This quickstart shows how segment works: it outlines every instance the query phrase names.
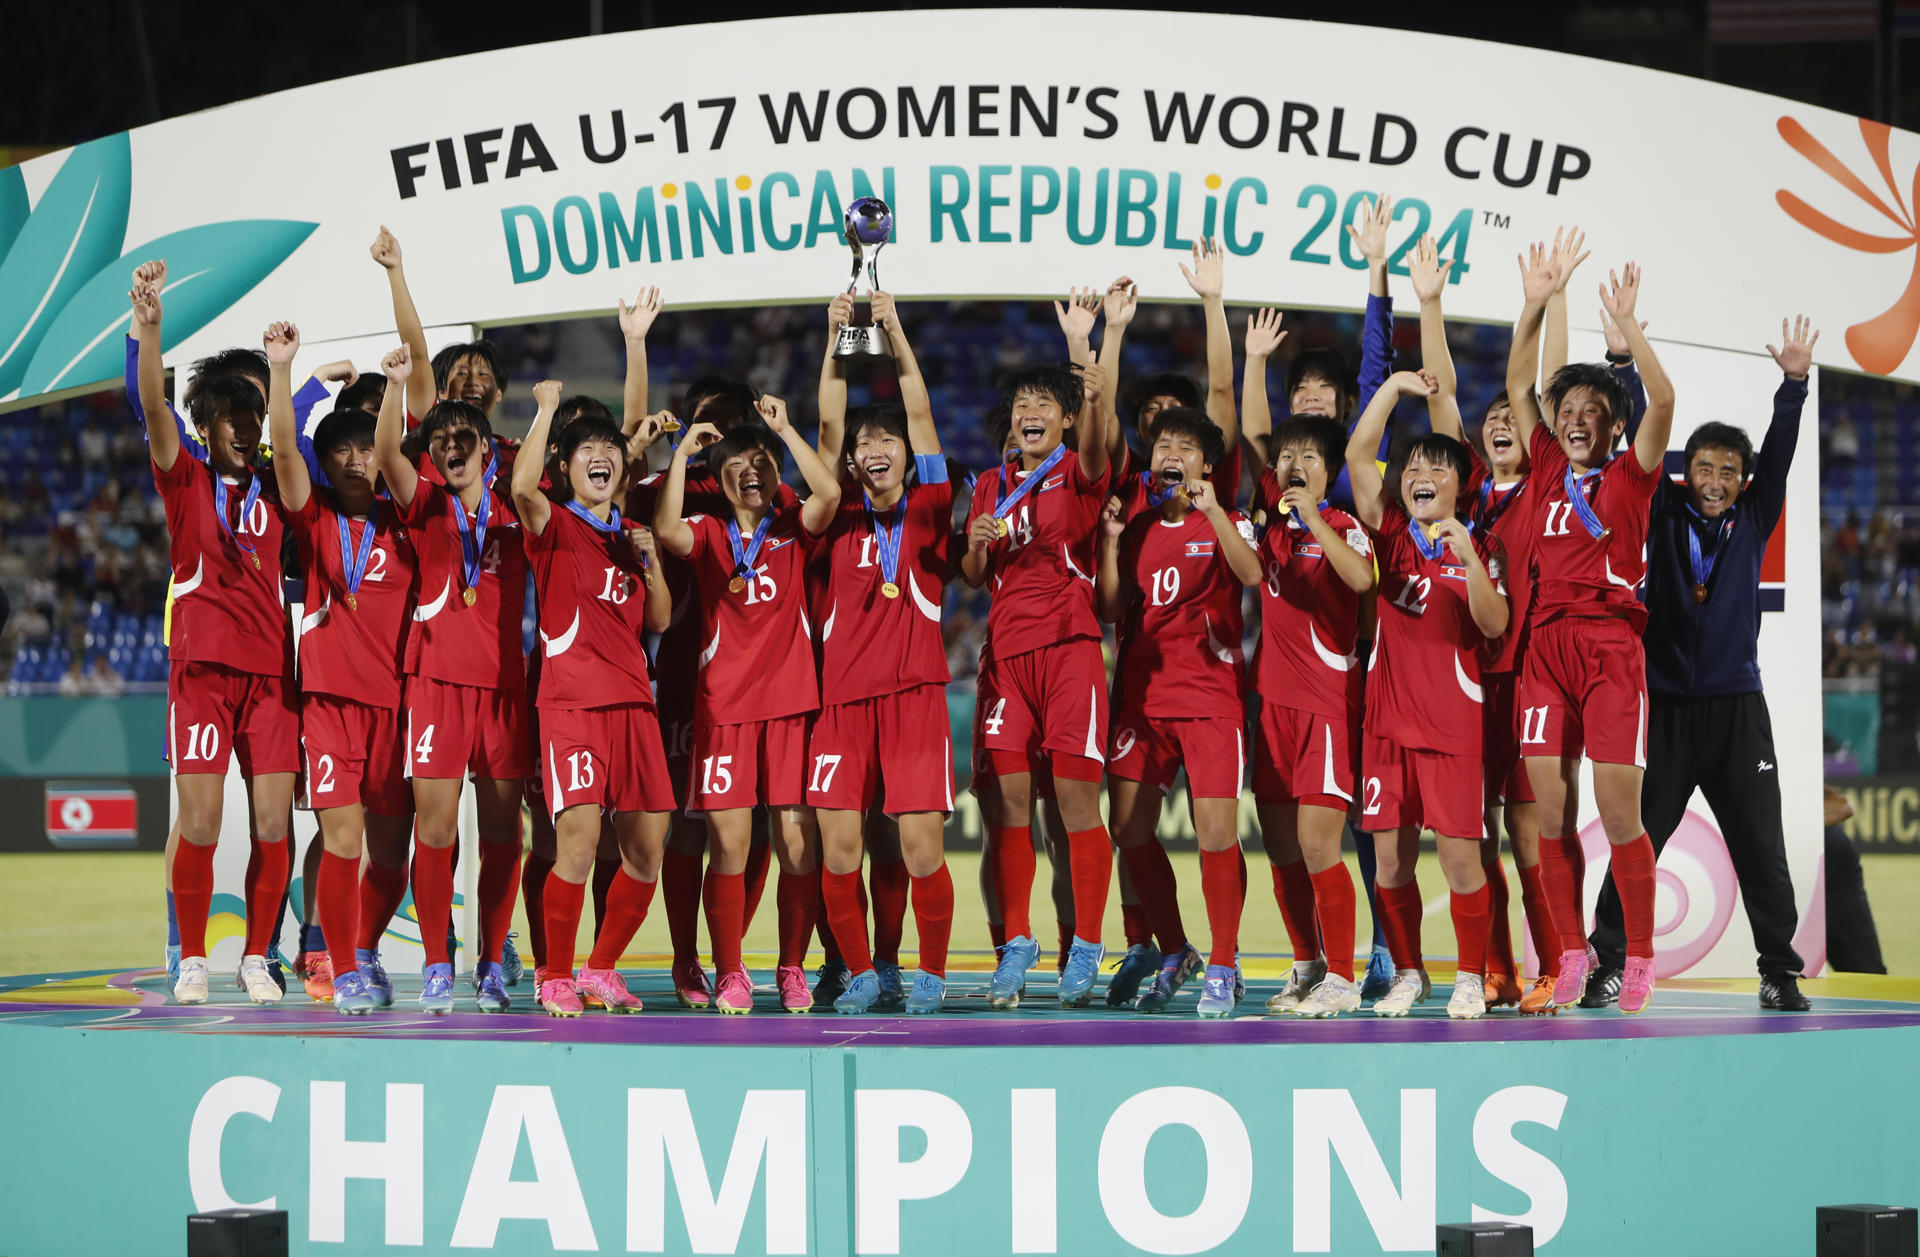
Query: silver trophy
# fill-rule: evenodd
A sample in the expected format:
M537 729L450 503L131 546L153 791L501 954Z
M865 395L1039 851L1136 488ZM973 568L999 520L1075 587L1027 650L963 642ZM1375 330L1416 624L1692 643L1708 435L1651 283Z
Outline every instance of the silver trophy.
M852 250L853 260L848 295L857 294L864 260L869 291L878 290L877 255L892 234L893 220L890 208L878 197L857 198L847 209L844 218L846 239ZM882 327L869 323L864 325L844 324L840 326L832 356L837 359L882 359L892 357L888 335Z

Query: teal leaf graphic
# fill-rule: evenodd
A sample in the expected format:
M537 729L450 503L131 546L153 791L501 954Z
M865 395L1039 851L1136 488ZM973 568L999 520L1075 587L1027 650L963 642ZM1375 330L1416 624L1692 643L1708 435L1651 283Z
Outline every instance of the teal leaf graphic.
M30 214L23 173L18 165L0 169L0 259L4 259L9 249Z
M32 210L0 267L0 397L19 385L43 336L75 292L122 252L131 193L129 136L123 133L75 148Z
M105 265L71 298L46 333L23 377L22 397L121 378L124 370L123 334L130 329L131 312L127 295L133 271L146 260L163 259L169 266L163 297L162 348L167 350L194 334L248 293L294 251L318 226L314 223L280 220L249 220L206 225L163 236Z

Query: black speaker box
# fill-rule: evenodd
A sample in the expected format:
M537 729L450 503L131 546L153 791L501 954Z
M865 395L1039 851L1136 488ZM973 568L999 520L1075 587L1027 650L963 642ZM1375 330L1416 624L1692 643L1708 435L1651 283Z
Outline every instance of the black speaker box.
M288 1215L284 1210L230 1209L192 1215L188 1218L187 1257L288 1257Z
M1816 1211L1816 1257L1920 1257L1920 1217L1913 1208L1867 1204L1820 1206Z
M1441 1225L1437 1227L1436 1257L1534 1257L1533 1233L1530 1226L1514 1223L1482 1222L1478 1223Z

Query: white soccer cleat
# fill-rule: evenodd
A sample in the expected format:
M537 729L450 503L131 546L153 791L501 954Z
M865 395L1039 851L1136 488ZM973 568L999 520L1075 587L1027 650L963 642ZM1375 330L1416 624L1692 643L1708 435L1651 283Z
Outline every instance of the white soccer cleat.
M1451 1019L1475 1019L1485 1016L1487 1009L1482 975L1466 973L1458 975L1446 1009Z
M1327 974L1292 1011L1298 1016L1320 1019L1336 1017L1341 1014L1356 1011L1361 1007L1362 1000L1357 983L1336 974Z
M1413 1005L1425 1002L1431 993L1431 985L1425 970L1411 969L1398 969L1388 992L1373 1004L1373 1010L1377 1015L1387 1017L1402 1017L1407 1015Z
M1325 957L1305 962L1297 961L1293 964L1282 992L1266 1000L1266 1007L1269 1012L1293 1012L1321 982L1327 975L1328 969Z
M278 1005L283 993L270 974L266 957L260 954L243 956L236 981L255 1005Z
M183 1005L203 1005L209 997L209 966L206 957L183 957L180 962L178 976L173 989L174 1002Z

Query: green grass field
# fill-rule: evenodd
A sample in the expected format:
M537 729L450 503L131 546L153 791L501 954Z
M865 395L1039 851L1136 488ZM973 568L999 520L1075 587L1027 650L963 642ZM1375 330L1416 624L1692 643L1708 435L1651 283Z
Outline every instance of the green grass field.
M158 965L164 940L161 855L144 853L0 855L0 878L8 906L0 921L0 974L52 972ZM1920 900L1920 860L1899 854L1863 857L1867 883L1888 968L1896 976L1920 976L1920 924L1912 909ZM978 855L962 852L949 857L957 889L953 945L955 968L984 968L990 964L989 942L977 887ZM1273 900L1264 856L1249 852L1250 889L1240 948L1247 957L1285 958L1290 950ZM1437 871L1428 869L1422 881L1429 897L1424 943L1434 956L1452 955L1451 928ZM1175 855L1185 919L1197 940L1205 937L1205 915L1192 854ZM748 953L771 954L776 941L771 885L746 940ZM629 954L660 954L668 950L665 922L658 900ZM1053 944L1044 868L1034 899L1035 927L1045 949ZM1117 905L1105 924L1111 951L1119 935ZM1516 942L1521 938L1517 882L1508 871L1514 890L1513 924ZM1358 932L1363 941L1370 929L1362 897ZM589 906L581 940L583 956L592 925ZM908 914L906 951L914 947L912 917ZM516 913L516 926L525 938L525 920Z

